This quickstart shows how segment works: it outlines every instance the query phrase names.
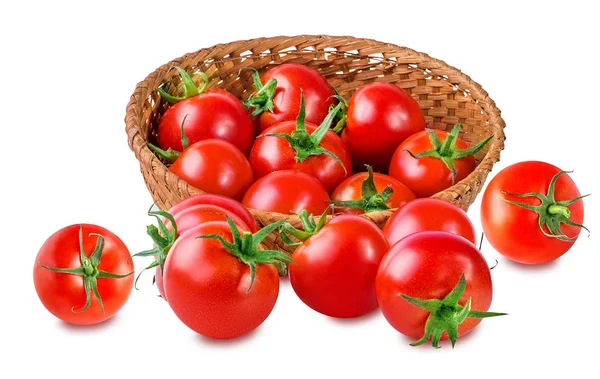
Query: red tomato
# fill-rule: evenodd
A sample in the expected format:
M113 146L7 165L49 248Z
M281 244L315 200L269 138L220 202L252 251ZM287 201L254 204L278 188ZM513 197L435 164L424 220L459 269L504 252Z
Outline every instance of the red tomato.
M416 198L412 191L399 181L389 176L378 173L373 173L371 167L367 166L369 171L355 174L340 184L331 195L332 200L336 203L336 211L353 214L361 214L367 212L398 208L410 201Z
M301 90L304 94L306 103L306 121L315 124L320 124L327 115L330 106L336 103L334 90L328 82L316 71L306 66L300 64L286 63L272 68L265 72L260 79L255 78L255 83L260 82L268 88L256 88L258 94L259 90L263 95L255 95L246 101L246 105L255 110L252 114L257 115L255 119L256 134L260 134L269 127L282 122L295 120L298 116L300 107ZM277 86L272 86L273 82Z
M90 224L77 224L60 229L46 240L37 255L33 273L35 289L44 306L56 317L68 323L84 325L97 324L110 318L119 311L128 299L132 289L134 279L133 275L134 268L130 254L124 243L114 234L108 230L99 226Z
M389 174L399 180L410 188L417 197L429 197L448 188L457 182L467 177L477 166L473 155L484 147L491 138L490 136L471 148L461 139L457 137L461 127L458 123L450 133L444 131L428 129L413 135L400 144L393 155L389 168Z
M258 230L258 225L255 219L246 207L245 207L239 202L225 196L213 194L203 193L204 194L193 195L177 203L177 204L170 208L169 212L171 215L175 215L179 212L194 205L205 204L215 205L224 209L237 216L249 227L249 231L253 233Z
M237 200L241 199L248 188L254 180L252 170L246 157L233 145L228 142L218 139L207 139L196 143L186 148L168 169L191 185L205 192L223 195Z
M337 185L351 174L352 166L349 153L339 136L331 131L327 131L322 140L318 145L321 149L325 149L337 157L341 162L324 153L309 156L305 159L299 162L295 150L289 141L280 137L263 135L280 133L292 136L296 129L296 121L286 121L266 129L256 141L251 149L249 160L256 178L260 178L274 171L290 169L304 172L317 178L329 193L333 191ZM305 130L312 134L317 129L316 125L308 123Z
M170 148L176 151L183 151L181 128L183 123L183 130L190 144L206 139L217 138L233 143L245 156L249 153L254 137L254 131L252 121L242 102L229 92L216 88L204 92L205 88L199 90L186 72L177 67L183 80L185 95L181 98L170 96L160 88L159 92L167 100L174 103L164 113L159 120L157 140L160 148L166 150ZM209 79L205 75L201 74L207 84Z
M239 337L258 327L272 311L279 293L279 277L276 268L271 264L255 261L256 250L252 243L244 245L251 250L244 250L241 243L235 243L230 227L227 223L216 221L199 225L179 237L173 247L165 263L163 281L169 304L179 319L190 328L198 333L211 338L224 339ZM209 235L217 236L227 242L234 243L234 252L228 250L220 240L196 237ZM252 278L251 264L256 270ZM260 239L253 241L258 245Z
M363 85L354 93L349 102L346 124L341 136L349 151L355 168L360 171L367 164L373 166L376 171L385 172L388 168L392 155L399 144L411 135L425 129L425 122L423 114L418 104L408 93L392 84L380 82Z
M570 249L583 228L584 208L580 193L570 176L551 164L537 161L525 161L508 166L496 175L487 186L482 199L481 220L486 237L494 248L506 257L514 261L527 264L543 264L557 259Z
M470 331L481 321L478 317L488 317L501 314L481 314L489 309L492 299L492 284L490 272L485 260L477 248L470 241L451 233L426 231L413 234L403 239L393 246L383 259L377 273L376 284L377 299L382 312L388 322L401 333L415 339L421 338L416 344L426 342L432 334L433 345L437 348L437 341L447 339L450 331L453 341ZM415 305L399 294L420 300L444 299L443 304L433 304L437 311L430 312ZM471 299L469 317L457 320L466 304ZM453 291L460 281L462 274L466 283L466 289ZM452 291L455 299L445 299ZM472 313L477 310L479 315Z
M303 302L316 311L329 316L345 318L358 317L369 313L377 308L375 289L375 278L378 266L389 246L380 229L371 221L356 215L342 215L333 218L319 231L305 241L294 251L289 269L290 281L295 292Z
M256 181L248 190L242 202L247 207L253 209L270 212L277 212L287 214L291 212L298 213L305 209L311 214L322 214L328 206L329 197L327 192L319 181L315 178L307 174L301 172L288 170L274 172L263 177Z
M477 235L474 227L467 215L462 209L449 202L443 200L430 198L424 198L411 201L396 211L388 220L384 226L383 232L391 246L405 237L414 233L422 231L442 231L451 233L462 236L474 244L477 244Z

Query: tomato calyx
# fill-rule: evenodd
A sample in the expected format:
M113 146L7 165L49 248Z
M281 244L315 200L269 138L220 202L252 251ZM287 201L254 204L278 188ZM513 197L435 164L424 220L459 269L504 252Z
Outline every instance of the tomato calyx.
M475 311L471 309L471 298L469 298L464 306L459 305L458 302L464 293L466 288L466 280L463 272L458 283L452 291L442 300L436 299L421 299L415 298L402 294L396 294L406 300L413 305L426 310L430 312L425 325L425 331L422 338L410 344L412 346L418 346L428 341L431 336L433 348L440 348L439 342L444 331L448 333L453 349L458 338L458 326L467 318L485 318L506 315L506 313L488 312Z
M160 94L161 98L172 104L176 103L189 98L195 96L202 94L207 88L209 83L209 79L207 75L200 71L194 72L201 76L205 84L199 89L194 82L191 77L186 71L179 67L175 66L174 68L177 70L181 78L183 85L183 96L180 97L172 95L165 91L163 87L166 83L162 84L155 90Z
M415 155L410 151L405 149L404 151L408 152L413 158L418 159L425 157L430 157L440 159L452 173L452 184L455 184L456 175L455 160L474 155L478 152L491 140L493 136L489 136L481 141L477 144L467 149L460 149L456 147L459 132L462 127L462 124L456 124L450 132L446 135L446 139L442 141L434 130L427 128L425 130L428 134L433 149L429 150L423 151Z
M378 193L374 182L373 171L372 167L369 165L365 165L369 174L362 183L362 198L357 200L350 200L342 201L330 200L328 201L338 207L360 209L365 213L390 209L386 203L393 194L394 192L392 185L388 185L381 193Z
M540 205L535 206L519 202L504 199L506 202L537 213L539 216L538 222L540 229L544 235L566 242L571 242L576 239L565 235L561 229L561 224L565 224L583 229L590 232L585 226L574 222L570 220L571 213L568 206L590 195L590 194L583 195L569 200L559 201L555 201L555 186L558 179L562 174L572 173L572 171L561 171L556 174L552 178L546 195L535 192L520 194L505 192L503 194L520 198L534 197L541 201ZM548 229L549 233L544 230L544 226Z
M307 210L303 210L297 215L299 218L303 227L303 230L296 229L288 222L282 224L279 231L280 237L283 241L285 243L290 246L298 246L300 245L309 238L320 231L326 223L329 209L326 209L316 222L313 215L309 215ZM292 241L288 235L289 234L296 238L299 242Z
M161 158L168 163L172 164L182 153L171 148L164 150L153 144L149 142L147 144L150 149L154 152ZM181 139L182 146L184 150L190 145L189 140L186 135L184 131L184 124L189 114L186 114L182 120L180 127Z
M277 85L277 80L274 78L270 78L264 86L258 72L255 68L247 68L252 71L252 74L255 91L252 95L245 100L242 101L248 110L253 109L250 117L255 117L266 111L273 113L274 109L273 97L274 97Z
M338 104L341 104L341 107L336 111L335 115L335 119L338 120L335 126L331 129L334 133L339 134L342 132L346 124L347 116L347 112L348 104L345 98L344 98L338 93L337 89L334 88L335 95L331 96L338 100ZM336 104L331 104L329 108L329 112L333 111L336 107Z
M222 236L215 234L202 235L194 237L200 239L211 239L219 241L225 249L227 251L249 267L251 278L249 286L246 293L249 293L253 285L255 279L257 264L273 264L278 270L283 270L285 266L285 262L293 262L290 256L276 250L265 250L259 249L260 243L272 232L281 226L287 219L283 219L268 225L253 234L249 232L245 232L241 234L238 228L230 217L226 216L227 222L231 230L233 239L233 243L226 241Z
M89 257L85 254L83 242L83 226L80 225L79 233L80 259L81 266L74 268L53 268L40 264L41 267L52 272L83 276L84 288L86 295L86 304L80 309L76 311L74 306L71 310L75 313L81 313L85 311L90 307L92 298L92 292L98 301L103 314L105 312L103 302L97 287L97 279L101 278L120 279L130 276L133 272L122 275L111 273L98 269L102 256L105 240L102 235L95 233L91 233L88 235L97 237L96 245L93 252Z
M134 286L137 291L137 283L142 273L156 267L160 267L162 272L167 255L175 242L178 233L176 223L173 217L170 213L163 211L148 211L148 215L157 218L158 228L153 224L147 225L147 233L152 239L155 245L154 248L134 254L133 257L141 257L154 256L155 260L141 271L135 279ZM169 221L171 225L171 231L166 225L161 217L163 217Z
M318 128L311 134L308 133L305 122L305 110L304 95L302 91L301 96L299 113L296 122L296 128L291 134L281 133L272 133L259 135L257 138L266 137L276 137L283 138L288 141L291 147L295 150L296 154L295 158L296 162L302 162L311 156L315 156L325 154L329 156L342 166L345 173L347 170L340 158L328 150L319 145L327 133L332 122L339 109L341 108L341 104L339 104L331 110Z

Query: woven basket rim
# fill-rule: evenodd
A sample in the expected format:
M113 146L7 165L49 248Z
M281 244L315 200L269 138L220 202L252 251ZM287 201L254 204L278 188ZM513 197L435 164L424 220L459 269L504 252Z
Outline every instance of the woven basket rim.
M458 69L437 58L432 57L426 53L416 51L410 48L368 38L359 38L347 35L303 34L298 36L282 35L245 39L222 43L190 52L163 64L137 83L128 103L125 118L126 129L130 148L134 153L137 160L141 161L142 155L153 154L147 146L141 129L140 122L137 116L142 113L137 109L139 103L143 103L148 97L142 94L148 91L149 84L157 77L164 78L171 68L191 55L198 55L209 52L217 51L235 45L252 42L285 39L295 40L308 39L316 40L321 39L325 42L329 42L333 39L346 39L354 42L363 41L379 46L387 46L395 50L408 52L423 61L441 66L447 70L451 70L455 76L461 76L469 85L469 95L478 102L485 113L489 126L496 125L494 138L490 141L489 149L472 173L452 186L432 196L437 197L448 191L452 192L460 186L471 183L479 175L481 170L486 171L484 177L492 170L484 168L483 162L488 162L490 167L499 160L500 153L504 148L504 142L506 138L504 131L506 125L501 115L501 111L480 84ZM279 217L287 217L290 222L297 223L299 218L294 215L287 215L250 209L251 213L255 216L266 215L270 214ZM337 51L341 54L378 59L391 64L397 64L392 60L382 57L373 57L368 54L355 54ZM368 218L377 218L378 214L392 214L396 209L373 212L362 215ZM169 171L164 165L164 173L170 182L184 181ZM279 50L264 54L243 55L244 58L272 54L280 54ZM199 193L204 192L188 184L188 187ZM461 87L451 83L445 78L449 85L455 86L464 91ZM419 67L414 67L415 70L425 70ZM226 61L222 60L215 59L215 62ZM309 46L317 47L318 43ZM294 51L283 51L288 54ZM158 164L163 164L157 159Z

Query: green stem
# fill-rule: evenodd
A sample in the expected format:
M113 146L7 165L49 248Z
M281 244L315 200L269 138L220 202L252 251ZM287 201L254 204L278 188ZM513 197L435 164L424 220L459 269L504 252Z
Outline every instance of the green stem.
M156 89L163 99L167 101L172 104L176 103L189 98L195 96L202 94L207 88L209 83L209 78L205 73L197 71L196 73L201 76L204 82L203 88L199 89L193 81L190 75L186 71L179 67L175 66L173 68L177 70L180 76L181 80L183 84L183 96L180 97L170 94L164 90L165 83L164 83Z
M347 208L359 209L366 213L376 211L386 210L389 209L387 202L393 194L394 191L391 185L387 186L381 193L378 193L374 182L374 175L372 167L369 165L365 165L369 174L364 180L362 184L361 199L356 199L341 201L331 200L327 201L338 207Z
M569 209L567 207L555 204L553 204L549 206L547 212L551 215L561 215L565 217L566 218L570 218L571 213Z

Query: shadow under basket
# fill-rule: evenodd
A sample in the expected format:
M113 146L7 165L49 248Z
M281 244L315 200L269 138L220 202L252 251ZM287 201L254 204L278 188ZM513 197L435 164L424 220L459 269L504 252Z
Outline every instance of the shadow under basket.
M504 146L504 123L498 108L481 86L459 70L442 61L411 49L373 40L346 36L302 35L252 39L220 44L188 54L164 64L138 83L127 107L125 120L129 146L138 160L145 183L153 199L161 209L166 210L185 198L203 192L175 176L147 146L147 142L155 142L157 122L167 106L155 89L167 81L166 90L171 93L181 93L182 87L177 71L170 68L178 66L190 73L201 71L210 77L209 87L221 87L241 99L248 97L253 90L251 72L243 68L253 67L261 73L274 66L286 63L300 63L317 70L344 98L349 99L354 91L364 84L377 81L392 83L411 94L421 107L428 127L449 131L457 122L463 125L460 135L470 146L493 134L492 140L474 156L478 166L469 176L447 189L432 196L455 204L466 211L476 198L493 166L499 159ZM301 227L298 217L271 212L250 210L261 227L285 217L296 227ZM290 253L293 249L282 242L276 230L265 241L266 246ZM395 210L391 209L363 215L381 227ZM192 75L194 81L201 81L200 77Z

